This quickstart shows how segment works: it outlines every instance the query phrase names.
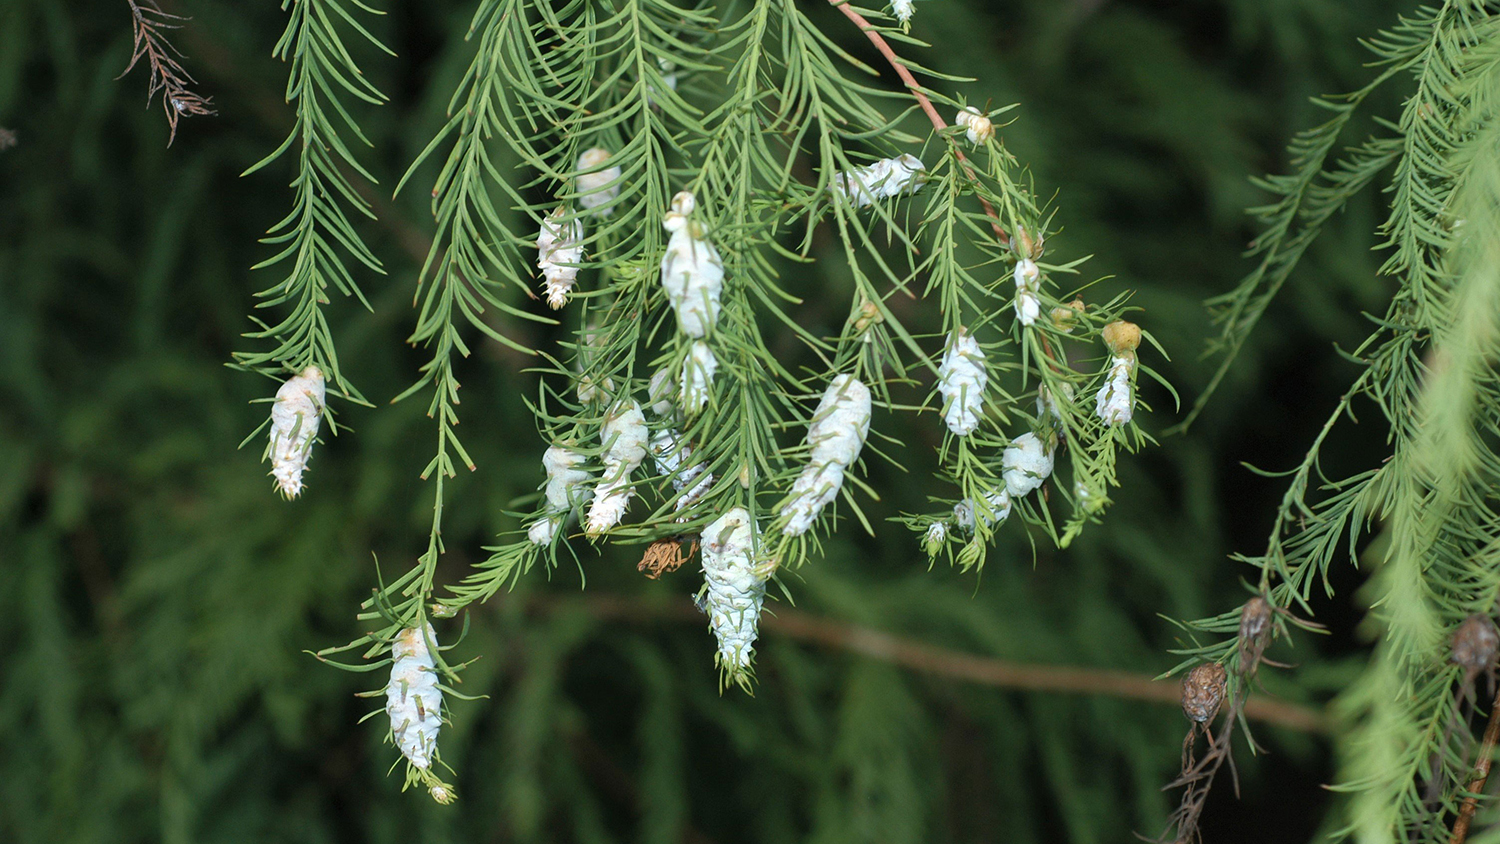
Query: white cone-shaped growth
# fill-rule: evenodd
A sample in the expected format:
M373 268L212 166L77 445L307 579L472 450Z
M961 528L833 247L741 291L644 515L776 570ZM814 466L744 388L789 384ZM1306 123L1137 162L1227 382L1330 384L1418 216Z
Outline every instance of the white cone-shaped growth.
M766 578L757 573L754 557L755 526L745 508L735 507L726 512L702 532L702 565L707 589L704 603L718 646L716 661L736 682L741 682L751 665L765 591Z
M428 641L436 642L433 629L429 623L424 629L408 628L399 633L392 647L393 664L386 692L386 710L390 720L392 734L397 746L413 766L426 770L436 752L441 720L442 693L438 687L438 678Z
M976 340L962 327L953 334L940 366L938 389L944 400L946 425L956 436L967 436L977 428L983 409L983 398L988 379L984 354Z
M785 533L796 537L810 530L821 510L836 497L842 485L844 473L857 459L868 434L871 411L871 398L868 388L850 375L840 374L833 379L825 392L815 413L807 438L811 451L809 463L794 483L787 503L781 508L780 515L786 520Z
M298 375L288 380L279 388L272 408L268 451L276 486L286 498L296 498L302 491L302 478L319 428L325 402L325 378L318 366L308 366Z
M585 525L586 534L595 536L619 524L627 508L633 493L629 477L644 461L649 435L642 410L634 401L618 407L605 419L601 429L601 442L607 447L602 457L603 469L602 481L596 487Z

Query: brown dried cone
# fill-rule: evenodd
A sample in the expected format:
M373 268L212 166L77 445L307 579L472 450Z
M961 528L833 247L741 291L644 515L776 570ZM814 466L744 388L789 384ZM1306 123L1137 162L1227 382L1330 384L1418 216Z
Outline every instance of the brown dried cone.
M654 541L647 549L637 568L649 579L658 579L662 574L676 571L696 551L696 542L688 541L688 550L683 552L684 539L680 537L671 537Z
M1493 668L1500 648L1500 633L1487 615L1475 614L1465 619L1454 632L1452 639L1452 661L1465 669L1469 682L1480 673Z
M1194 667L1184 678L1182 683L1181 700L1184 713L1193 722L1206 726L1216 716L1225 696L1227 680L1227 672L1222 665L1215 663L1205 663Z
M1238 672L1246 681L1255 675L1270 640L1273 607L1264 597L1256 596L1247 601L1242 609L1239 628L1239 655Z

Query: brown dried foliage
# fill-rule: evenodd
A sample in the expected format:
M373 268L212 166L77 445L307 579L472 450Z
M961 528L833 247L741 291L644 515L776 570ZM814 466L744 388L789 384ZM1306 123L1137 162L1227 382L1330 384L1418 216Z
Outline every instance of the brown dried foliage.
M680 537L671 537L654 541L646 550L636 569L651 579L657 579L663 574L676 571L696 550L696 542L687 542L688 548L684 553L683 547L686 542Z
M187 87L198 84L177 59L183 55L167 40L165 31L179 28L186 18L163 11L154 0L126 0L132 12L134 41L133 53L130 62L118 78L122 78L144 59L150 68L147 103L160 91L170 131L168 146L174 141L178 121L181 116L213 115L217 113L211 108L212 97L203 97Z
M1235 793L1239 793L1237 774L1232 752L1234 727L1241 719L1252 681L1261 664L1282 665L1265 658L1264 654L1275 635L1275 614L1291 615L1285 610L1276 607L1262 594L1246 602L1241 612L1238 631L1239 643L1235 665L1236 686L1233 695L1227 693L1228 671L1220 664L1199 664L1183 680L1182 701L1184 712L1192 723L1183 743L1181 772L1165 789L1184 788L1179 808L1172 814L1167 830L1176 834L1169 839L1165 833L1160 840L1186 844L1200 840L1198 824L1215 776L1227 760L1233 778ZM1227 699L1228 705L1223 726L1216 737L1211 731L1211 724ZM1201 759L1194 759L1194 750L1200 732L1208 740L1208 750ZM1300 627L1314 628L1321 626L1308 621L1293 619Z

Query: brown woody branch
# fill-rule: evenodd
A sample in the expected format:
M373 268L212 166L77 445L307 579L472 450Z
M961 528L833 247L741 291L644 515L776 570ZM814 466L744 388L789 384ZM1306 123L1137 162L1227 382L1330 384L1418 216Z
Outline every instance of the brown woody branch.
M1490 715L1482 740L1474 775L1466 787L1466 791L1470 793L1464 798L1453 827L1450 844L1465 844L1477 807L1477 796L1485 787L1497 744L1500 740L1500 693L1497 693L1491 706Z
M876 29L845 0L828 0L834 6L855 24L886 59L903 83L912 94L935 128L940 132L949 126L923 91L908 68ZM985 212L991 219L991 225L1000 244L1008 248L1010 244L1010 239L993 207L982 194L979 198ZM964 172L970 181L977 184L979 180L966 156L955 146L954 153Z
M862 626L824 618L787 607L779 607L761 617L760 631L889 662L913 671L992 687L1041 692L1100 695L1174 705L1180 704L1180 684L1137 673L1107 669L1065 667L1013 662L930 645ZM597 619L637 622L669 620L699 622L704 618L688 601L662 603L641 601L617 595L595 595L553 603L553 606L583 606ZM1313 708L1257 696L1246 701L1243 712L1249 718L1304 732L1321 733L1327 730L1326 718Z

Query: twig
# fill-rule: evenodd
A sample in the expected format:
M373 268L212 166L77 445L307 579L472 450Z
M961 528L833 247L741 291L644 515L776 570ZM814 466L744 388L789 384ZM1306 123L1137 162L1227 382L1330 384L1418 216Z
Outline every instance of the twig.
M1466 785L1466 791L1470 793L1464 798L1457 818L1454 823L1450 844L1463 844L1467 838L1471 824L1477 809L1477 796L1485 786L1492 762L1497 743L1500 739L1500 693L1497 693L1491 707L1490 716L1483 737L1475 769L1475 777Z
M162 92L162 102L170 129L168 147L175 139L178 119L182 116L217 114L210 107L212 99L203 97L189 89L188 85L197 83L173 55L182 55L168 40L162 30L182 28L177 22L188 18L163 11L154 0L127 0L133 19L134 46L130 62L117 79L126 76L143 57L150 66L147 106L158 91Z
M845 0L828 0L833 5L856 25L886 59L903 83L910 91L937 130L941 131L949 127L920 87L912 74L877 30ZM991 218L991 225L1001 245L1008 248L1010 244L1010 239L993 207L985 197L978 196L986 214ZM966 156L955 146L955 155L969 180L977 184L979 180Z
M1176 682L1156 680L1147 675L1107 669L1075 668L1013 662L937 647L861 626L819 617L787 607L779 607L761 618L761 631L890 662L913 671L990 686L1030 691L1101 695L1175 705L1180 704L1180 689ZM593 617L606 620L647 621L666 619L699 622L703 617L690 602L647 602L616 595L596 595L554 602L558 606L582 604ZM1243 708L1246 717L1303 732L1320 733L1327 731L1326 719L1311 707L1258 697L1247 700Z

